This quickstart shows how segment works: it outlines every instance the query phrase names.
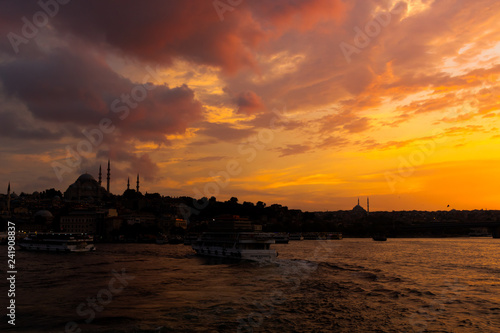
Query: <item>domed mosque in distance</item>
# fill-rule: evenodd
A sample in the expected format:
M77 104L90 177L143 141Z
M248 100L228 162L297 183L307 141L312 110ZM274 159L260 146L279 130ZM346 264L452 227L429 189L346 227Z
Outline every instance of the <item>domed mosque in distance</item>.
M369 213L369 198L367 198L367 208L366 210L361 206L359 202L359 198L358 197L358 202L356 206L352 209L352 213L356 216L360 217L365 216Z
M68 189L64 192L64 196L65 200L70 201L93 201L100 200L105 197L109 196L110 176L110 163L108 159L107 186L106 190L102 185L101 187L102 179L101 167L99 167L99 179L97 182L93 176L87 173L80 175L76 181L68 187Z

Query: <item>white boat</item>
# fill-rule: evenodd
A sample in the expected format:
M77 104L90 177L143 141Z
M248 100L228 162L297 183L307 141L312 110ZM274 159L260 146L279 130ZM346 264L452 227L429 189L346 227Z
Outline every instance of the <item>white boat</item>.
M18 245L19 245L21 249L39 251L69 252L85 252L94 251L95 247L93 241L93 236L84 234L74 234L52 233L39 233L35 234L31 234L19 241Z
M198 255L217 257L249 260L258 261L266 261L275 259L277 256L276 250L270 248L270 245L275 243L273 234L257 232L205 232L191 245Z

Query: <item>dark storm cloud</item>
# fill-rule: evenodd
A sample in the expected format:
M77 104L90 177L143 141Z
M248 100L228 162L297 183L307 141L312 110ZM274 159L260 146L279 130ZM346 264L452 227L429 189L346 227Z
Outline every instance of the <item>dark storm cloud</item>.
M148 84L146 88L116 74L103 62L97 58L74 53L63 49L59 49L48 53L45 57L23 58L0 65L0 78L6 95L25 104L35 119L62 124L74 124L87 127L97 126L103 118L109 117L116 125L122 138L127 139L133 138L145 141L165 142L164 134L183 133L192 121L201 120L202 105L194 97L194 92L185 85L173 88L163 85ZM134 92L139 90L147 94L138 93L140 100L133 100ZM122 96L130 96L130 102L125 102Z
M28 140L56 140L61 139L65 134L61 131L54 131L48 128L34 124L32 120L24 118L14 112L0 112L0 137Z
M219 67L228 73L233 73L243 67L255 68L257 62L251 49L269 38L270 28L278 35L289 29L302 30L310 28L316 23L338 16L343 7L340 1L324 0L299 0L291 2L287 0L266 1L262 0L241 3L232 10L225 13L222 22L212 1L199 1L193 0L175 1L152 0L143 2L131 0L117 0L101 1L93 0L81 1L73 0L67 4L58 6L57 14L50 18L47 25L66 37L69 34L94 45L112 48L122 53L146 61L168 64L177 56L196 63ZM41 10L36 1L4 1L0 15L0 28L4 35L12 31L20 35L23 24L20 18L25 17L32 21L32 15ZM20 49L27 45L21 44Z
M50 18L49 25L62 35L72 35L91 44L111 48L145 61L167 64L174 58L180 56L195 62L221 67L230 72L243 66L252 65L253 60L247 46L254 45L258 39L263 38L261 32L247 23L253 19L249 16L234 15L222 25L211 1L169 1L155 0L143 2L129 0L121 1L72 1L64 6L60 6L57 14ZM0 28L4 35L10 32L14 32L23 37L21 30L23 25L22 16L32 20L32 15L41 9L34 1L3 2L0 21L4 21ZM9 47L3 38L2 48L7 52ZM25 45L20 43L19 48L22 52Z
M3 83L4 92L9 96L18 99L26 105L35 118L55 122L71 122L83 125L94 124L107 114L110 102L122 92L130 91L131 82L120 77L104 65L92 58L70 52L61 48L43 56L21 58L0 65L0 79Z

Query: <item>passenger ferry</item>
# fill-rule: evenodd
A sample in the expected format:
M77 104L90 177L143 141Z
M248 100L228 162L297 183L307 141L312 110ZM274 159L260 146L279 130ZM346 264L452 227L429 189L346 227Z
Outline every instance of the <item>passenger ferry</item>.
M192 247L198 255L217 257L259 261L269 261L277 258L276 250L270 248L271 244L275 244L275 240L272 233L257 232L256 229L248 219L241 218L238 216L224 216L216 219L208 226L212 231L203 233L197 240L192 243Z
M95 247L93 241L93 236L85 234L74 234L52 233L39 233L35 234L31 234L19 241L18 245L19 245L21 249L39 251L69 252L85 252L94 251Z

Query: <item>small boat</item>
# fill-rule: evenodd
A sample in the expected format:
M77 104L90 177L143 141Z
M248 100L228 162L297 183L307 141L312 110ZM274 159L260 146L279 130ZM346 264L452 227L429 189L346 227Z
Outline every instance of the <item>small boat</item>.
M316 240L320 239L320 238L319 234L315 233L306 233L303 238L305 239L303 240Z
M155 240L156 244L160 245L167 244L168 242L168 237L161 235L159 236L157 236Z
M35 234L31 234L19 241L18 245L19 245L21 249L27 250L40 251L67 252L84 252L95 251L93 236L85 234L75 234L53 233L37 233Z
M289 235L286 233L277 233L273 234L273 236L274 239L276 244L288 244L289 242Z
M292 240L295 241L299 241L304 240L304 236L303 238L302 234L298 233L293 233L295 234L290 234L289 236L289 240L292 241Z
M492 231L491 233L488 229L489 228L471 228L470 231L471 232L467 235L470 237L486 237L490 238L493 237Z
M198 239L199 235L193 234L189 234L184 237L183 245L190 245Z
M332 232L334 233L329 233L327 236L327 240L342 240L343 238L342 233L340 232Z
M372 239L375 241L387 241L387 237L385 235L381 234L377 234L372 237Z
M168 238L168 244L183 244L184 240L179 236L172 236Z

